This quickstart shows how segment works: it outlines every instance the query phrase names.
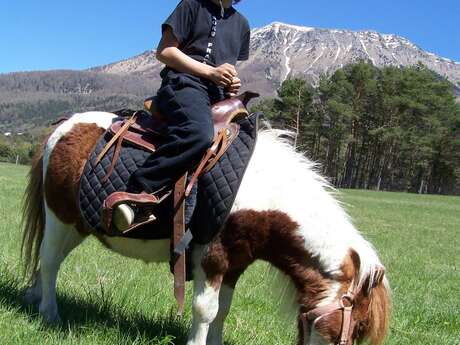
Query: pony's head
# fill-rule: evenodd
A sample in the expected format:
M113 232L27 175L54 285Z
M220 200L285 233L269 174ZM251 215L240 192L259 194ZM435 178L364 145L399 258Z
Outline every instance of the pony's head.
M341 268L342 273L339 280L340 286L336 298L332 302L320 303L312 309L308 310L301 307L299 315L299 345L350 345L367 341L373 345L378 345L382 344L387 334L390 311L390 301L388 283L385 277L385 272L383 266L374 266L364 273L360 268L360 262L359 255L352 249Z

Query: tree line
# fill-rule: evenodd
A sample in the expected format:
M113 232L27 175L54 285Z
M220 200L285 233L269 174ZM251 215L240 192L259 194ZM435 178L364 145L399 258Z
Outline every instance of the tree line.
M336 187L444 194L460 194L460 106L456 101L453 85L421 64L407 68L393 67L378 68L366 62L359 62L336 71L333 75L322 77L315 88L303 79L288 79L281 85L276 98L266 99L253 108L264 112L272 124L294 131L294 144L311 159L321 163L322 171Z
M37 142L37 140L27 135L23 136L8 137L0 134L0 162L4 162L22 164L28 164L31 162L36 149L37 149L37 145L33 143Z

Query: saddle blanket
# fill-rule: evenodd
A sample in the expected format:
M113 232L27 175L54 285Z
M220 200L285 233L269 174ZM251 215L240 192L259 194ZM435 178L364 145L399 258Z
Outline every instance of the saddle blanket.
M194 242L201 244L208 243L224 224L230 212L245 171L253 152L256 141L260 113L256 113L238 121L240 128L238 136L212 169L200 177L193 193L186 199L186 222L194 237ZM80 180L79 193L79 201L80 211L88 226L98 233L107 235L102 227L101 216L101 211L104 200L111 194L117 191L125 191L129 183L130 176L143 164L151 153L127 143L122 144L120 155L108 180L104 180L112 162L115 146L113 145L97 165L96 158L113 136L108 130L98 141L85 166ZM172 195L158 205L156 214L157 220L151 223L120 236L139 239L165 239L171 237L173 226L173 200Z

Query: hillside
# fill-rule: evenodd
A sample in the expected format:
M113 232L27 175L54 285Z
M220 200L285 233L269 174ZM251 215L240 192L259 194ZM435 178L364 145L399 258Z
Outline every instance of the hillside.
M425 51L401 36L383 34L373 31L358 31L321 29L296 26L280 23L273 23L265 27L253 30L251 40L251 56L249 60L239 64L239 70L247 88L257 90L263 94L274 94L280 83L290 76L300 76L305 77L313 83L317 81L322 74L329 74L346 65L362 60L369 61L379 67L390 65L405 66L415 65L420 62L447 79L460 88L460 62L455 62ZM118 75L138 75L156 79L162 66L155 58L153 51L148 51L133 58L107 65L91 69L92 71L103 72Z
M253 30L251 44L251 59L238 65L245 89L255 90L266 96L275 94L282 81L291 76L300 76L306 78L312 83L316 83L322 74L329 74L341 67L359 60L367 60L378 66L394 65L401 66L413 65L420 62L451 81L460 91L460 63L449 60L424 51L406 39L395 35L386 35L371 31L358 31L321 29L295 26L281 23L273 23L265 27ZM35 128L46 126L52 119L75 112L97 109L112 110L127 107L141 108L143 99L155 92L160 83L159 74L162 66L156 59L153 51L148 51L130 59L81 71L20 72L0 75L0 133L29 131Z

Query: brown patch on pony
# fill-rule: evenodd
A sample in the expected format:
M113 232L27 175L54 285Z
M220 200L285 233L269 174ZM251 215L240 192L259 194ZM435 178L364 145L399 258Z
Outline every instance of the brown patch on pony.
M50 156L49 162L46 173L45 184L45 197L48 206L63 223L76 225L77 230L83 234L87 234L82 220L80 214L78 203L78 196L79 180L87 160L98 140L105 130L94 124L86 124L80 123L73 126L71 130L60 139L55 146Z
M29 284L33 278L33 274L37 270L40 245L43 239L45 222L44 213L43 188L43 157L44 147L48 139L48 136L38 148L33 158L30 170L28 176L28 183L23 197L22 214L22 220L21 225L23 229L21 248L21 253L24 270L23 275L28 276Z
M254 261L259 259L269 262L291 278L299 294L299 304L303 306L301 312L305 312L316 306L321 300L325 298L330 287L331 280L326 273L322 272L319 263L305 248L303 238L297 234L299 225L286 214L278 211L265 211L241 210L230 215L223 229L211 243L209 249L202 262L202 266L209 282L214 286L218 287L223 278L224 284L234 288L240 276ZM303 335L300 331L299 344L303 344Z
M361 291L355 298L355 307L353 308L352 317L356 324L353 333L353 339L357 339L358 344L368 340L372 345L378 345L382 344L387 335L391 310L389 293L384 283L383 274L379 274L373 288L369 287L370 281L369 276L364 282L362 286ZM347 292L352 282L359 276L360 266L360 259L358 253L351 249L341 265L342 276L338 279L341 283L341 287L338 292L337 297L338 299ZM342 311L336 311L320 319L316 324L316 330L327 340L334 343L338 342L340 336L342 321Z

